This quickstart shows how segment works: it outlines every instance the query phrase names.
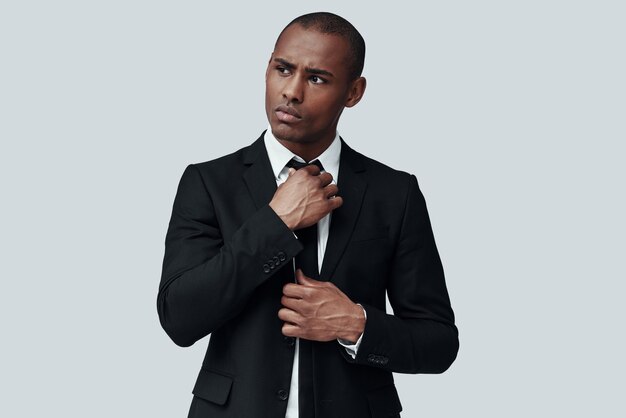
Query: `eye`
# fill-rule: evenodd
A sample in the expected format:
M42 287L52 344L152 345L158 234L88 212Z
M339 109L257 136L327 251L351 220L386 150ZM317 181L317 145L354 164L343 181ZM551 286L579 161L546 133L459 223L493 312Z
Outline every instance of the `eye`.
M316 75L314 75L309 78L312 83L315 84L322 84L326 83L326 80Z
M283 66L277 66L276 69L277 70L279 74L284 75L289 75L290 73L289 69Z

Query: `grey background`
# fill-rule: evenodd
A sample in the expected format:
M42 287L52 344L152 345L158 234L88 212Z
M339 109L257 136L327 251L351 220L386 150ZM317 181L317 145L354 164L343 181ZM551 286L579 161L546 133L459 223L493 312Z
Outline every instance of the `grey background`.
M370 81L363 102L345 113L339 130L351 146L394 167L416 174L426 197L460 331L461 349L456 363L443 375L395 375L406 417L625 416L624 403L624 252L624 149L626 108L624 2L613 1L495 1L385 2L375 5L352 2L284 3L110 0L105 1L5 1L0 6L0 151L2 283L0 309L1 332L1 417L63 416L68 417L186 417L192 388L208 338L187 349L177 348L159 327L155 303L163 251L163 243L177 183L187 163L212 159L249 144L266 126L263 99L265 66L278 31L296 15L320 9L340 13L356 25L368 42L365 76Z

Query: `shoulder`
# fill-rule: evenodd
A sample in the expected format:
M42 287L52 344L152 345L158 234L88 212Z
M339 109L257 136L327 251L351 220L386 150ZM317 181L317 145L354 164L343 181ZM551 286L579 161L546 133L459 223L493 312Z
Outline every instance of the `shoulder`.
M189 164L202 173L206 173L231 171L238 166L242 165L242 154L246 148L242 148L232 153L210 160Z
M348 163L358 170L363 170L366 174L369 184L395 189L399 186L404 188L415 179L415 176L405 171L396 169L384 163L363 154L351 148L344 141L342 151L346 153L346 160L351 161Z
M196 171L204 178L210 178L214 179L229 178L243 172L248 164L256 159L259 153L266 153L265 147L263 141L263 134L259 138L250 145L239 149L231 153L211 160L190 164L186 169Z
M412 175L407 172L393 168L379 161L369 157L363 156L367 167L367 170L372 172L385 178L392 178L396 180L406 179Z

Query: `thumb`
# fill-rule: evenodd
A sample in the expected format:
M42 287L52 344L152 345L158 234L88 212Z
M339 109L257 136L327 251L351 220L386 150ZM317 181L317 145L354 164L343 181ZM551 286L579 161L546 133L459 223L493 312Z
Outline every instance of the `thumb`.
M289 177L295 173L297 171L292 167L291 166L288 170L288 177Z
M299 284L308 285L314 285L314 280L308 277L303 273L301 269L297 269L296 272L296 280Z

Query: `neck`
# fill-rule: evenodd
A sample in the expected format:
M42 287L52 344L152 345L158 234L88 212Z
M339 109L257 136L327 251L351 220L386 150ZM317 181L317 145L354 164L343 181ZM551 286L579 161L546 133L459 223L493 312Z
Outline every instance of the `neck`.
M290 151L304 160L304 161L309 162L320 156L331 144L335 137L335 133L333 136L325 139L313 142L294 142L277 138L278 141Z

